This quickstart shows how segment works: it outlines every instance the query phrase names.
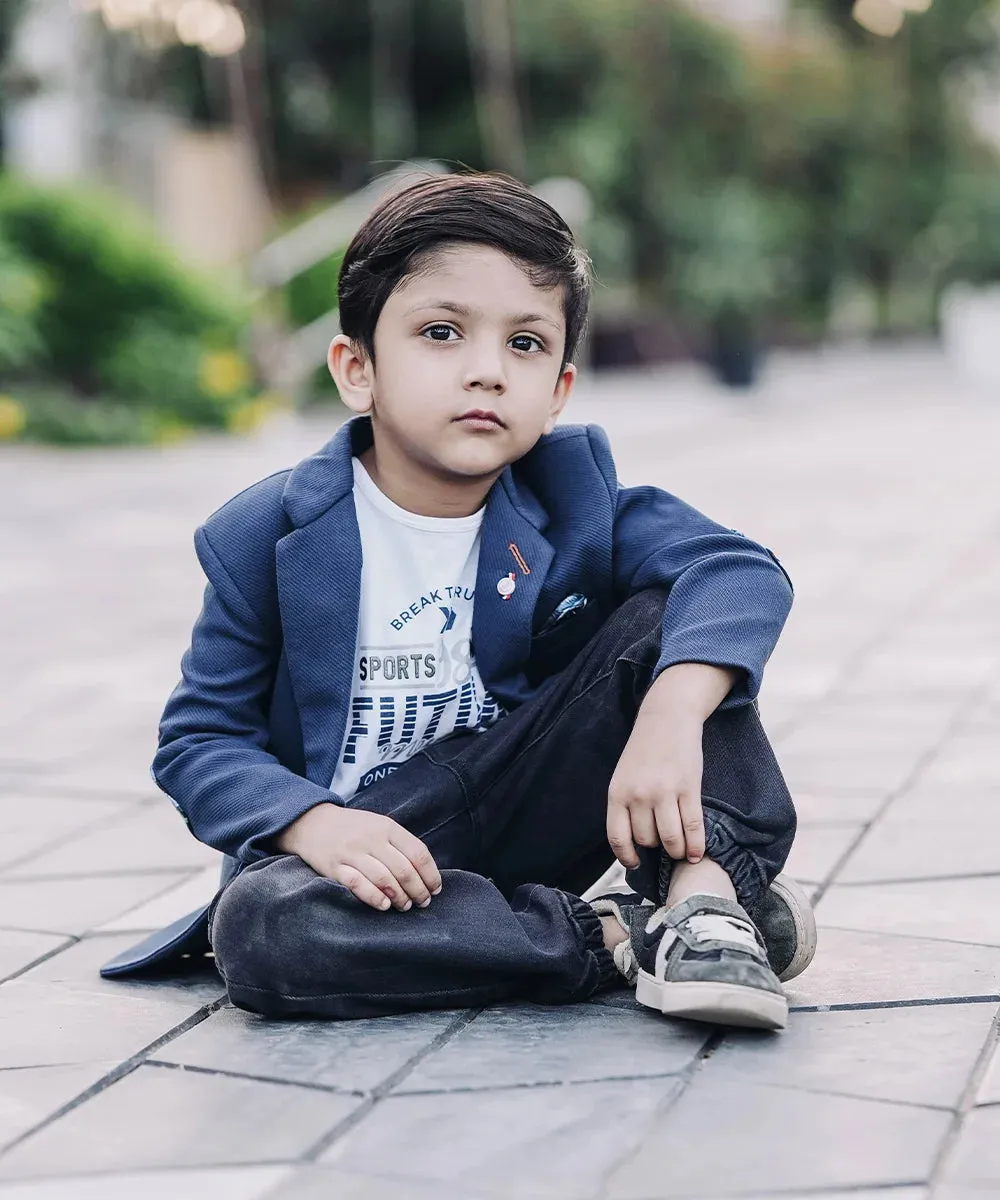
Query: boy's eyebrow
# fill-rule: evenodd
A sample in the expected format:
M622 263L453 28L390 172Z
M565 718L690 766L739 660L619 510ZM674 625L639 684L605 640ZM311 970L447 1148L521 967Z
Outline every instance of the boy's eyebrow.
M442 309L453 313L458 316L468 317L473 313L469 307L450 300L431 300L418 302L406 311L406 315L425 309ZM546 324L557 330L561 330L561 325L550 317L542 314L528 312L514 315L508 318L510 324L521 325L536 323Z

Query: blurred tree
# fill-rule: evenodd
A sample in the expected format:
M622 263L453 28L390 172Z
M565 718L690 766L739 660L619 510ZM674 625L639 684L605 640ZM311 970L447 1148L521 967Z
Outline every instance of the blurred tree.
M831 232L827 262L846 262L875 289L880 328L891 327L890 303L893 290L921 234L931 226L946 200L950 178L961 169L970 144L969 117L960 86L963 75L997 62L1000 43L994 0L950 0L933 4L927 12L909 16L900 35L893 39L874 38L852 19L849 0L801 0L822 13L851 49L846 59L851 76L841 128L824 143L820 175L838 225ZM808 199L818 213L827 207L823 196L813 193Z
M15 25L25 0L0 0L0 160L2 160L3 144L3 111L6 101L6 87L7 81L4 69Z
M518 67L513 44L512 15L508 0L463 0L472 66L472 81L481 140L488 166L522 177L528 173L518 91Z

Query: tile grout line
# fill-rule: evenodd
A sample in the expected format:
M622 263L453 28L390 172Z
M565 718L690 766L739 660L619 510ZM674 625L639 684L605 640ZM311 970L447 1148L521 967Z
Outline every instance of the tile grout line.
M525 1091L549 1088L569 1089L603 1083L624 1083L657 1080L678 1079L684 1072L662 1071L650 1074L604 1075L580 1079L527 1081L499 1084L433 1087L424 1089L393 1093L393 1098L403 1098L450 1095L476 1095L489 1093ZM185 1071L206 1076L249 1080L274 1085L298 1088L334 1095L364 1099L374 1098L376 1090L342 1088L335 1084L326 1084L259 1074L243 1071L172 1062L151 1057L142 1064L163 1069Z
M1000 1040L1000 1012L997 1012L969 1078L951 1124L942 1141L928 1180L929 1198L933 1196L944 1176L948 1162L957 1145L968 1114L976 1107L976 1097L982 1082L990 1066Z
M822 1005L790 1006L789 1012L802 1013L813 1013L863 1011L917 1007L952 1006L966 1004L1000 1004L1000 994L994 995L981 995L888 1001L875 1001Z
M476 1008L459 1012L449 1026L373 1089L357 1108L323 1135L296 1160L301 1164L313 1164L339 1139L359 1124L394 1089L397 1084L414 1070L419 1063L452 1040L478 1017L486 1009Z
M0 868L0 890L6 885L63 882L69 882L93 879L113 879L167 875L185 874L191 877L208 869L218 870L218 864L206 863L199 866L187 864L104 869L88 872L60 872L49 874L8 876L5 868Z
M885 938L936 943L953 946L962 946L987 950L1000 950L1000 942L985 942L969 941L946 937L916 933L896 931L874 930L870 928L862 928L831 923L818 925L818 929L833 932L842 932L852 934L867 934Z
M182 1072L211 1077L238 1079L278 1086L297 1088L332 1095L365 1099L371 1094L363 1089L351 1089L341 1088L334 1084L327 1085L313 1081L296 1080L249 1072L201 1066L197 1064L179 1063L153 1057L145 1059L142 1065L150 1066L158 1069Z
M26 1131L4 1144L0 1144L0 1160L11 1150L104 1091L141 1066L151 1053L200 1024L225 1004L225 996L202 1007L109 1072L95 1083Z
M844 889L851 888L904 886L917 884L954 882L978 879L995 879L1000 878L1000 871L982 871L963 874L953 874L865 880L863 881L839 882L829 885Z
M662 1103L656 1106L645 1128L647 1132L655 1122L664 1116L681 1101L704 1062L708 1061L725 1040L725 1030L717 1030L708 1034L705 1041L686 1069L673 1077L679 1084ZM605 1200L610 1182L616 1172L633 1153L631 1146L612 1161L608 1167L602 1171L598 1185L591 1194L595 1200Z
M806 1198L821 1200L825 1197L838 1197L856 1195L866 1198L873 1194L883 1195L889 1200L899 1191L926 1188L926 1180L912 1180L887 1183L864 1183L832 1188L824 1185L820 1188L808 1187L783 1188L765 1193L728 1192L725 1198L712 1196L711 1200L779 1200L783 1196L791 1200L802 1200ZM675 1195L671 1200L710 1200L704 1192L688 1193ZM662 1196L647 1195L634 1200L662 1200Z
M79 936L73 935L56 935L63 936L67 939L56 947L51 949L18 969L0 979L0 986L10 982L20 977L36 967L55 957L64 951L79 943L83 939Z

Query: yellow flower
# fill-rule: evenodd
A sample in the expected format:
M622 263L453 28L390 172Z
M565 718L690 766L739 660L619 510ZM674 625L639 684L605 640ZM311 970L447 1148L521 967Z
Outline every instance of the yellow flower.
M246 389L250 382L251 374L249 366L244 357L234 350L205 352L202 356L199 367L199 381L201 389L206 395L216 398L230 397Z
M191 428L183 422L173 417L158 414L154 419L154 443L161 446L170 446L178 444L191 436Z
M21 433L27 422L26 412L21 404L9 396L0 395L0 441L13 439Z
M234 408L226 417L226 428L231 433L252 433L270 412L270 406L258 400L252 400L245 404L240 404L240 408Z

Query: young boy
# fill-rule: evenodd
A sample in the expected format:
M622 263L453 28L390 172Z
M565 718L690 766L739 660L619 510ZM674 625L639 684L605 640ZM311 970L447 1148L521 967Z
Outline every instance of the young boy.
M425 179L388 198L367 221L346 252L339 289L341 328L328 357L342 399L356 415L317 455L240 493L196 532L196 548L209 582L179 683L164 712L153 773L199 838L233 859L210 912L210 941L233 1003L262 1013L362 1017L409 1009L490 1004L514 997L546 1002L580 1001L615 983L635 985L639 1002L668 1014L775 1029L784 1027L788 1006L779 982L804 970L815 948L815 926L806 897L779 873L794 837L795 813L753 702L791 602L791 585L771 552L652 487L620 488L605 434L598 427L555 426L574 386L573 356L584 326L590 285L588 261L557 212L512 180L492 174ZM191 946L189 921L105 972L111 976ZM618 858L635 890L585 902L579 894Z

